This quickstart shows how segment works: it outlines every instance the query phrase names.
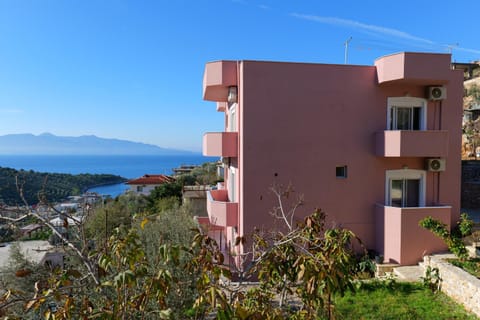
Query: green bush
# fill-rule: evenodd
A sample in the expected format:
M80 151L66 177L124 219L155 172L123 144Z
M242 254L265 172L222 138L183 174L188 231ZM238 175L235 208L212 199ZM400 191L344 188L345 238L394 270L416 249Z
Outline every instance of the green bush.
M434 219L430 216L423 219L419 222L420 226L430 231L442 239L445 243L451 252L455 254L459 259L464 260L468 258L468 253L464 244L462 238L470 234L473 226L473 222L469 219L466 213L461 214L460 219L455 228L451 232L447 229L447 225L438 220Z

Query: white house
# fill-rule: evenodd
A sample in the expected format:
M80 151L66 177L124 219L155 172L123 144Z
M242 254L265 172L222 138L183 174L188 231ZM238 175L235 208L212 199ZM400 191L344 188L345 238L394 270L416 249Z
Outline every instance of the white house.
M130 191L134 192L138 194L149 195L151 191L155 189L155 187L159 186L165 183L175 182L175 179L171 177L166 175L161 175L147 174L139 178L130 180L126 184L130 186Z

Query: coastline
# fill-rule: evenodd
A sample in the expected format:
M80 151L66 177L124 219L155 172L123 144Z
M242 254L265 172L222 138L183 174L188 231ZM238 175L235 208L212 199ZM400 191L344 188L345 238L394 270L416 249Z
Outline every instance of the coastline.
M129 187L124 183L120 183L116 184L113 184L95 187L93 188L87 189L86 192L91 192L96 193L103 197L108 197L115 198L118 196L125 194L129 189Z
M204 163L218 161L218 157L205 157L201 155L175 156L64 156L0 156L0 167L6 167L21 171L54 174L54 173L75 175L86 174L105 174L120 177L105 183L97 183L97 181L90 181L93 185L84 184L78 188L80 192L97 188L102 188L100 192L113 186L117 186L121 189L126 180L137 178L147 174L160 174L173 175L173 169L185 164L194 165L200 165Z
M82 193L88 192L88 190L101 187L105 187L122 184L125 184L129 179L122 177L121 176L122 180L121 181L115 182L111 182L96 184L91 186L85 187L82 191Z

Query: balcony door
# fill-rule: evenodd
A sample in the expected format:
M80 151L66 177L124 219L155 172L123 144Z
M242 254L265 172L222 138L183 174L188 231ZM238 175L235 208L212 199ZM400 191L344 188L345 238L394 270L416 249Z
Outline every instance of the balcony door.
M236 110L237 106L237 103L233 103L235 104L230 105L228 110L228 126L227 131L230 132L236 132L237 130L237 114Z
M236 169L233 167L229 167L228 173L229 171L228 178L228 182L227 186L229 199L230 202L236 202Z
M420 207L425 206L425 171L421 170L413 170L404 169L400 170L388 170L386 173L386 205L396 207Z
M388 109L387 126L388 130L426 130L426 107L427 103L425 99L421 98L407 97L392 97L388 99Z
M391 179L390 182L390 206L399 207L420 207L420 179Z

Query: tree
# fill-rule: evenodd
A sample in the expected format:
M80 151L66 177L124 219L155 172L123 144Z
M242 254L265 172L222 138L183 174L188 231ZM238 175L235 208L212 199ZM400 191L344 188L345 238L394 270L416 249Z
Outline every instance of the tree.
M180 206L175 202L172 206L161 211L156 214L150 215L137 220L134 224L145 251L150 266L154 266L154 259L160 254L159 251L163 245L179 247L182 248L189 247L193 240L194 233L192 232L197 226L192 218L191 209L184 205ZM180 250L178 257L178 265L172 262L168 263L168 267L174 280L166 299L168 304L171 308L173 318L178 319L185 317L185 312L192 306L196 296L195 281L197 277L197 273L186 270L185 266L191 257L185 250Z
M467 217L469 216L465 213L460 214L460 219L457 224L452 230L448 230L447 225L438 220L434 219L430 216L427 217L419 221L419 225L424 228L430 231L434 234L442 239L445 243L451 252L455 254L460 260L464 260L468 258L468 253L462 238L467 236L471 234L474 224L472 220Z
M467 140L468 145L469 147L470 153L472 153L476 160L477 158L477 154L476 150L480 143L480 117L479 119L466 121L463 126L463 133Z
M290 196L293 191L290 187L282 192L277 186L272 189L280 201L273 211L273 215L287 224L287 232L275 231L271 233L257 232L254 236L250 274L256 274L260 282L259 288L241 291L231 287L225 279L231 279L231 274L223 265L223 256L214 240L200 233L196 235L190 251L192 258L189 266L201 274L197 282L198 295L195 306L199 312L216 314L219 319L279 319L290 318L315 319L324 315L330 320L333 316L334 294L342 295L347 289L354 290L353 279L357 266L353 244L359 239L349 230L338 227L326 228L326 215L321 210L317 210L295 226L293 224L296 208L301 205L301 198L287 209L283 202L284 198ZM285 306L286 295L295 295L303 302L299 311ZM238 239L237 244L241 243L243 239ZM279 304L274 303L277 297Z
M22 303L29 300L33 282L34 283L39 283L48 279L48 274L45 269L33 263L26 258L21 251L18 243L14 242L10 245L9 252L9 264L0 271L0 316L4 316L8 313L10 317L19 319L29 315L26 315L22 305L16 302ZM15 288L13 289L7 290L10 288Z
M147 202L144 197L132 193L128 193L123 195L119 196L114 199L104 200L101 203L97 204L90 214L85 218L85 227L86 237L90 239L94 239L98 246L104 245L114 229L120 227L130 228L132 223L132 217L145 211L147 207Z
M151 192L146 198L147 204L147 210L152 213L158 212L162 210L165 205L165 201L161 203L163 199L171 199L166 201L176 202L177 204L181 204L182 194L182 186L181 182L177 180L172 182L162 184L156 187Z
M476 150L479 145L480 141L480 119L470 119L463 122L462 130L467 142L464 146L465 151L467 156L473 155L477 160L477 154ZM476 105L480 105L480 87L474 83L466 88L464 99L464 108L469 108Z
M353 245L357 238L351 231L338 227L326 227L326 216L321 210L317 210L303 220L297 221L294 214L302 201L297 201L288 209L282 200L294 193L290 187L285 191L273 188L279 202L273 211L274 216L285 224L286 228L265 232L258 232L253 235L252 250L249 254L248 275L258 277L260 286L252 288L231 285L232 274L217 243L197 227L192 234L188 229L195 226L188 209L177 204L155 214L143 211L142 202L123 203L119 198L111 207L127 213L131 223L123 223L111 230L105 246L90 247L86 240L74 242L64 239L68 253L79 261L71 261L64 269L53 271L45 281L36 281L33 285L33 290L20 298L11 294L16 290L6 291L0 299L0 310L22 303L27 312L43 314L45 318L54 317L64 319L150 319L189 318L202 319L215 316L219 319L315 319L324 315L331 319L335 294L342 294L348 289L353 289L352 282L356 267ZM301 303L297 309L287 305L287 296L296 296ZM246 245L246 238L237 238L236 245ZM104 236L100 232L90 234L95 240Z

